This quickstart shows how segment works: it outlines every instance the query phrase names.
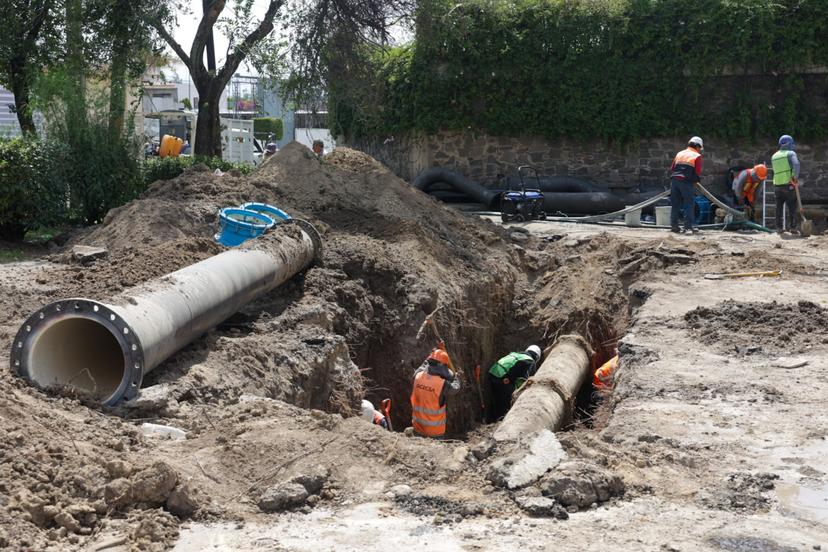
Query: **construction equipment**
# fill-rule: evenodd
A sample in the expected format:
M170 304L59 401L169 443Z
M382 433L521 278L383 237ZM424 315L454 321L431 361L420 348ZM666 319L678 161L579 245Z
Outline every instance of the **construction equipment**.
M520 191L507 190L503 195L500 201L502 222L506 223L511 221L520 222L531 220L546 220L546 214L544 210L544 196L540 189L540 180L537 170L533 167L526 165L518 167L518 175L520 179ZM527 188L524 173L533 172L538 188Z
M800 232L803 237L808 237L812 235L813 231L813 222L806 219L799 189L799 184L797 180L793 178L792 183L795 190L799 212L802 219L800 228Z

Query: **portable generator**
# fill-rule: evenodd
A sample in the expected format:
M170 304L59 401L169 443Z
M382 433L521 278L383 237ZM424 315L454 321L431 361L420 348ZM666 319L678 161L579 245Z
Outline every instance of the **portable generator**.
M520 190L506 189L501 198L501 218L504 223L513 221L518 222L533 220L543 220L547 217L544 208L544 196L540 189L540 182L537 170L533 167L525 165L518 167L518 174L520 181ZM526 188L526 173L534 174L537 184L537 188Z

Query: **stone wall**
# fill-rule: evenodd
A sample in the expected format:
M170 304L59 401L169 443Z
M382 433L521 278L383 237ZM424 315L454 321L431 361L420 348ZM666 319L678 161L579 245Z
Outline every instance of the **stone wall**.
M434 166L449 168L485 185L497 185L502 175L516 175L517 167L526 164L536 166L541 175L572 175L586 178L611 188L650 188L668 185L668 170L675 153L685 146L687 138L649 139L622 148L595 141L584 143L564 139L548 140L537 137L496 137L470 132L442 132L431 136L399 136L382 140L357 142L350 146L371 154L404 179L411 180L424 169ZM737 165L750 166L763 161L770 164L770 158L776 150L776 139L761 144L741 143L722 143L710 138L705 144L705 164L703 184L720 193L724 190L725 177L729 168ZM802 164L803 200L828 202L828 142L800 143L796 147Z

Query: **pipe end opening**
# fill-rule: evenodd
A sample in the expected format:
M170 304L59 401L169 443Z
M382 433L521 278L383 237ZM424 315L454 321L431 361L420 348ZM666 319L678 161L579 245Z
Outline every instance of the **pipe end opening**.
M50 304L34 314L21 326L12 349L11 365L18 374L40 388L58 390L112 406L124 398L129 399L137 394L143 370L142 349L134 332L120 317L105 305L88 300L72 299Z

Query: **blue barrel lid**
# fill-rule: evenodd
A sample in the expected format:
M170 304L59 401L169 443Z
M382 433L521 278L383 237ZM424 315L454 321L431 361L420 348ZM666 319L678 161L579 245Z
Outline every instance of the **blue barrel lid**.
M277 207L269 204L256 202L248 202L241 205L242 209L250 210L266 214L272 218L276 223L281 221L276 219L288 220L292 217L285 212Z

